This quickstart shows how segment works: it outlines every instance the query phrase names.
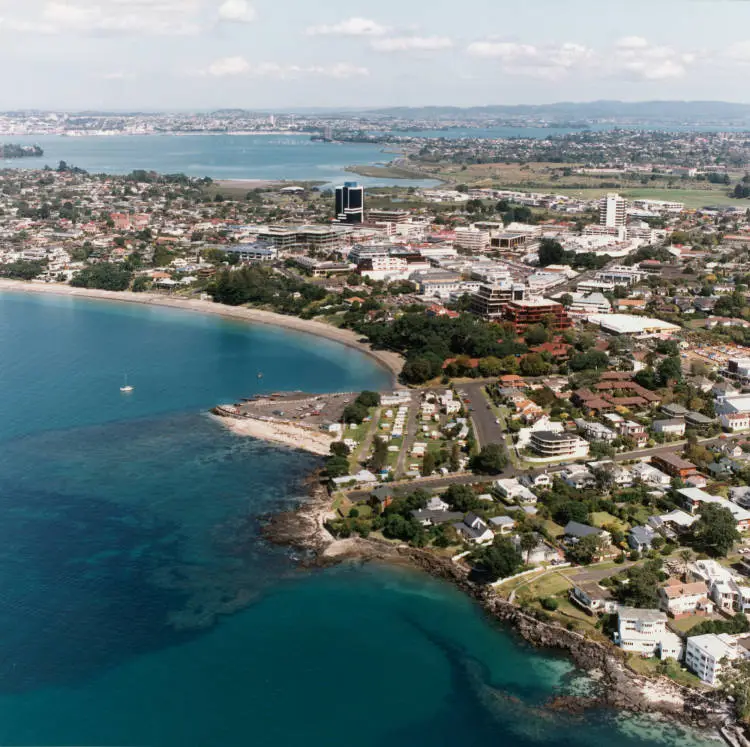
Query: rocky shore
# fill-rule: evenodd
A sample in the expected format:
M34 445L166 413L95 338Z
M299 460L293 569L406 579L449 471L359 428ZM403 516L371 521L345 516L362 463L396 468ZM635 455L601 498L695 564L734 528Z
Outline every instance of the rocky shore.
M613 646L590 639L557 623L542 621L526 613L514 604L496 596L485 586L471 582L466 567L431 552L372 539L353 538L341 540L334 539L325 528L325 521L333 515L327 490L320 484L312 483L311 496L298 510L270 517L263 534L271 541L309 551L307 565L323 566L348 561L364 562L377 561L406 564L454 584L478 602L489 615L505 624L532 646L564 651L578 667L588 673L598 684L596 697L563 696L548 703L546 707L578 713L594 707L605 707L637 713L663 714L693 727L718 730L727 742L735 747L750 747L743 730L736 722L731 704L713 691L706 692L683 686L666 677L652 678L643 677L629 668L622 653Z

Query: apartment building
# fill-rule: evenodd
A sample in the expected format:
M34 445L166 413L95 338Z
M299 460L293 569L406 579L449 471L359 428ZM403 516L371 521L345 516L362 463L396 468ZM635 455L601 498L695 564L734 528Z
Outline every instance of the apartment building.
M508 279L481 284L471 299L471 312L488 321L501 321L505 319L505 310L510 302L525 300L526 290L523 285L514 283Z
M747 653L746 649L739 646L736 638L728 634L707 634L689 637L687 641L685 660L686 666L708 685L714 686L718 684L720 675L724 667L730 662Z
M601 226L608 228L618 228L626 225L626 210L627 204L625 199L618 194L614 193L609 193L600 199L599 204L599 222Z
M490 232L473 227L457 227L455 231L454 245L459 248L465 249L474 252L482 252L486 250L490 244Z
M530 326L546 323L549 329L556 331L561 331L572 327L572 321L567 314L565 308L559 303L539 298L531 298L518 301L510 301L505 310L505 320L512 323L517 334L522 334Z
M546 458L579 458L587 456L589 452L589 443L575 434L546 431L532 431L530 438L530 446L539 455Z

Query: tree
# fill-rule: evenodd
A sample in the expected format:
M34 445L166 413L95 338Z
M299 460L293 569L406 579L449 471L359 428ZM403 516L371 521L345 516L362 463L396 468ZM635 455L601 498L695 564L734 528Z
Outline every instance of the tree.
M502 446L498 444L489 444L481 448L480 453L473 457L471 461L471 467L474 472L491 475L500 473L508 465L508 458Z
M525 561L528 565L530 552L536 547L538 541L536 535L532 532L523 532L520 536L519 545L520 543L520 550L524 553Z
M548 373L550 366L539 353L532 353L522 357L520 364L520 373L525 376L537 377Z
M694 559L694 554L691 549L686 548L681 550L678 554L678 556L682 562L683 566L683 570L684 578L687 579L688 569L689 565Z
M565 293L560 296L559 301L565 308L569 308L573 303L573 299L572 295L568 293Z
M358 396L356 401L368 408L380 406L380 394L376 392L370 391L362 391Z
M491 545L475 554L475 558L480 568L492 579L505 578L515 574L522 567L522 560L521 555L509 539L505 537L495 537Z
M526 343L530 346L540 345L548 341L548 334L546 328L541 325L533 325L528 327L524 336Z
M449 505L451 510L464 513L472 510L478 507L479 503L478 497L470 487L465 485L451 485L442 497Z
M621 584L617 591L617 596L620 602L629 606L640 608L658 608L659 602L658 589L660 581L660 567L661 561L648 561L642 565L638 565L629 569L627 573L627 583Z
M746 721L750 718L750 660L742 659L733 663L731 667L724 667L719 675L719 690L727 697L731 698L734 702L737 713L740 718Z
M422 475L426 477L430 475L435 471L436 465L436 461L435 457L433 453L427 450L423 458L422 471Z
M70 285L75 287L94 288L115 291L123 291L127 289L132 277L132 273L121 265L113 263L100 263L83 269L71 279Z
M595 560L601 550L601 539L596 535L589 535L579 539L579 541L571 545L567 550L567 554L572 561L579 564L585 565L589 564Z
M541 240L538 253L540 266L544 267L553 264L560 264L564 256L564 250L562 245L558 241L551 239L545 238Z
M371 461L372 469L376 472L381 471L386 464L388 455L387 446L385 440L379 437L375 437L374 444L373 455Z
M345 406L342 416L345 422L348 423L361 424L368 415L368 408L356 401Z
M501 375L504 370L503 360L494 356L489 356L480 360L478 365L479 373L484 377L492 377Z
M345 456L331 456L326 461L325 469L327 476L331 479L348 475L350 471L349 468L349 463Z
M714 556L726 556L732 548L734 543L740 539L740 535L737 529L736 521L730 510L716 504L704 503L700 507L698 520L693 524L692 531L693 541L696 547L702 551Z
M449 466L451 471L454 472L458 471L460 467L460 448L458 444L454 442L451 447L451 451L450 455Z
M330 446L330 451L332 455L336 456L345 457L349 455L350 451L349 447L343 442L339 441L333 442Z
M667 385L671 381L679 382L682 381L682 368L680 358L677 356L670 356L661 361L658 367L658 375L663 385Z

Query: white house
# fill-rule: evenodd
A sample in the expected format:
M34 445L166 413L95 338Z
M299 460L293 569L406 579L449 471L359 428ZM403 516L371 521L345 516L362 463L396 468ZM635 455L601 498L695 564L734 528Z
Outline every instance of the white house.
M666 586L659 588L660 608L673 618L679 618L687 615L702 614L713 614L714 604L708 599L709 589L704 581L697 581L686 584L675 578L668 580Z
M645 462L640 462L632 467L631 471L635 478L639 479L647 485L658 487L669 487L671 484L671 477L665 473Z
M666 628L667 617L665 613L657 610L623 607L618 610L618 629L614 635L614 641L620 648L629 653L637 653L644 657L657 656L662 659L671 658L678 660L682 658L683 647L681 639Z
M529 488L523 485L515 478L508 478L506 479L499 479L495 481L494 486L498 493L503 497L512 500L516 500L520 503L533 504L537 503L537 497Z
M653 421L652 425L654 432L670 436L683 436L685 433L686 425L684 420L673 418L674 419L657 420Z
M739 657L737 640L733 636L725 634L707 634L689 637L687 641L685 660L686 666L692 671L704 682L712 686L716 685L722 669L727 661L732 661Z
M750 413L728 413L720 415L720 420L721 424L724 429L732 432L750 429Z

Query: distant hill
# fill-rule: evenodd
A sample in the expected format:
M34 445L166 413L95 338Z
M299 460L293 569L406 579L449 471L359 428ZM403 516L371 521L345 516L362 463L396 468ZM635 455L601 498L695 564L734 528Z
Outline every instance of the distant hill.
M432 120L493 119L532 118L554 122L577 120L591 121L600 120L646 123L668 122L673 123L716 123L745 125L750 122L750 105L715 101L666 101L626 102L606 100L580 103L565 102L543 105L493 105L467 108L447 106L413 107L394 107L368 110L368 114L377 114L385 117Z

